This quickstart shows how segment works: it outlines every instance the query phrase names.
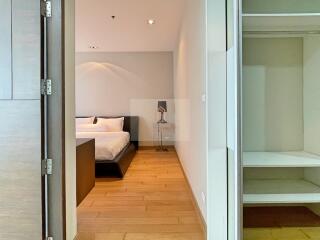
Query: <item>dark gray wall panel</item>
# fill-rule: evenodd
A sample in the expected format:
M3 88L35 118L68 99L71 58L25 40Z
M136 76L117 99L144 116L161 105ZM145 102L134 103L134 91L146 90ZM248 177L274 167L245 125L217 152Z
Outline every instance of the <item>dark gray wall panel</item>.
M0 239L15 240L15 239L36 240L40 240L42 228L41 205L41 136L40 109L40 100L19 101L3 100L0 103L0 179Z
M40 99L40 23L40 1L32 0L12 0L12 37L13 75L13 99Z
M11 89L12 84L11 63L11 0L1 0L0 3L0 99L11 99L12 93L12 87Z

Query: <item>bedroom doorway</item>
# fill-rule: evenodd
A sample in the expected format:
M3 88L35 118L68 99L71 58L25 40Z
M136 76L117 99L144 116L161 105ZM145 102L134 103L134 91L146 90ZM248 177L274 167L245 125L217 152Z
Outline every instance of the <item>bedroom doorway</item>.
M184 96L188 91L176 86L183 85L185 66L189 60L185 56L185 35L190 24L189 19L196 9L197 24L203 30L194 29L204 35L205 19L205 2L197 3L187 0L170 0L160 1L140 0L136 3L129 0L119 0L98 1L78 0L75 4L75 117L76 185L77 239L156 239L160 238L205 240L204 214L206 207L206 176L202 174L205 163L205 149L199 155L189 149L188 144L203 143L199 148L205 147L205 129L190 131L188 119L190 112L185 110L190 104L201 121L205 122L205 96L202 91L202 101L196 103ZM202 159L203 163L195 165L190 156ZM200 62L205 63L205 53L199 52ZM195 175L199 175L199 181L190 182ZM205 85L205 77L200 84Z

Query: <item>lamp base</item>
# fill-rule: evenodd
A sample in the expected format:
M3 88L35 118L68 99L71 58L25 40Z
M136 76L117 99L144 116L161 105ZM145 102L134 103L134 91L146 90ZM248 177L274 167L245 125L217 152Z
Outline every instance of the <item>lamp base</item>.
M163 124L168 122L163 119L161 119L156 123L158 123Z
M161 117L159 121L157 122L158 124L160 123L163 124L168 122L164 120L164 115L163 117L164 113L165 112L161 112Z

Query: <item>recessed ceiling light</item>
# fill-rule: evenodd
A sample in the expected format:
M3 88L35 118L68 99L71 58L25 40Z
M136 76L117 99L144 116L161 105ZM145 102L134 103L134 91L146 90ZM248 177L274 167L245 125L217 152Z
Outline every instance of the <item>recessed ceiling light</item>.
M155 20L153 19L149 19L148 22L149 25L151 25L155 24Z
M89 48L92 49L98 49L98 47L94 45L90 45Z

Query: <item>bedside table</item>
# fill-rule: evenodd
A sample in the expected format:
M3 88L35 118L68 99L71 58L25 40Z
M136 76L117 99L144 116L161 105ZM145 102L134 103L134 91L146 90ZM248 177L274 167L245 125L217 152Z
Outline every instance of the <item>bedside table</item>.
M164 146L169 145L166 143L171 142L175 141L174 140L174 124L172 123L154 123L153 129L153 133L154 145L158 146L157 150L162 151L168 151L168 149Z

